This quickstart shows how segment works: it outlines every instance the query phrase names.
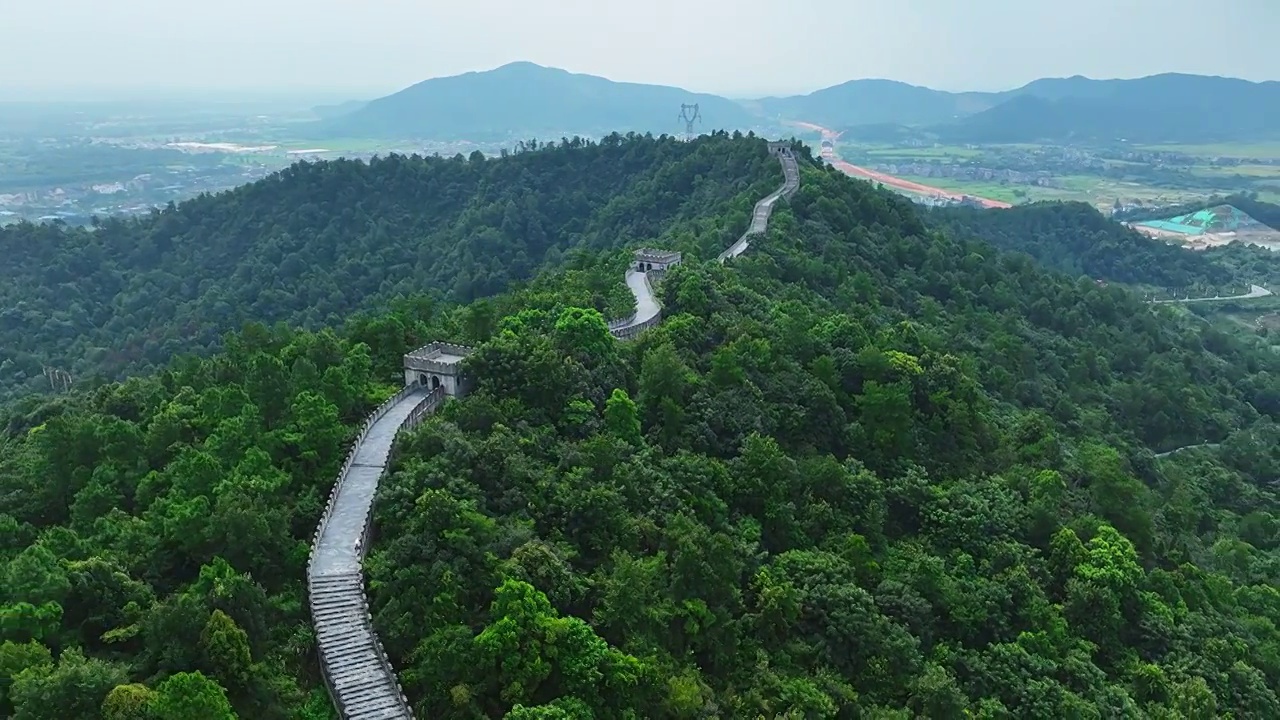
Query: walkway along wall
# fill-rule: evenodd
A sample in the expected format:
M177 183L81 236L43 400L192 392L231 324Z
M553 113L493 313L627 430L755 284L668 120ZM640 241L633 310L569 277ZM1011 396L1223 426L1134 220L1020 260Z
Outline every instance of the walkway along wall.
M365 554L373 500L399 432L416 426L447 397L443 387L430 391L415 383L405 388L384 403L366 421L344 463L314 537L308 568L308 597L319 653L320 664L331 699L340 716L354 720L381 718L412 718L412 713L384 649L374 633L364 591L362 565Z
M346 720L409 719L414 717L393 668L374 631L364 589L362 564L367 550L374 496L391 458L399 433L413 428L463 386L448 379L450 357L464 357L471 348L434 343L406 355L406 387L384 403L369 416L347 456L314 535L308 565L308 600L313 620L321 669L337 714ZM620 340L630 339L660 322L662 315L649 278L658 278L668 265L680 262L677 253L673 262L654 262L654 257L636 261L650 264L628 270L625 278L636 299L636 313L608 324L611 334ZM788 143L770 143L769 152L780 159L785 183L756 204L750 228L718 258L721 262L746 250L750 236L765 232L773 207L780 198L789 198L799 186L798 166ZM421 383L422 376L440 376L440 385L428 388Z
M797 162L789 146L784 146L780 143L769 143L770 152L779 158L784 174L784 184L779 188L756 203L753 211L752 220L748 228L739 239L717 257L720 262L739 255L748 248L750 236L765 233L774 206L780 198L789 198L799 189L799 174Z

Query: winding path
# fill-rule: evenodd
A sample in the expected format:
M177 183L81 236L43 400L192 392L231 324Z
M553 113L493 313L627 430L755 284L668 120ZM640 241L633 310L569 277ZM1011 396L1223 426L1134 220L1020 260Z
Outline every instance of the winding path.
M386 401L369 417L346 459L315 534L308 566L308 597L323 675L335 708L344 720L397 720L413 718L411 707L399 684L394 669L374 631L364 588L362 562L365 556L374 498L400 431L414 427L446 400L443 386L429 391L422 385L414 382ZM751 236L766 232L768 220L779 198L790 197L799 187L799 168L789 145L770 142L770 152L779 158L785 176L783 185L756 203L750 226L739 239L719 256L720 262L745 252ZM610 332L618 339L629 339L661 321L661 308L653 292L648 272L629 270L624 278L637 302L634 315L609 323Z
M632 324L642 324L659 315L660 309L658 302L653 294L652 289L648 281L647 273L632 270L628 270L625 276L625 282L633 294L636 302L636 312L633 318Z
M1198 448L1215 449L1219 447L1221 443L1206 442L1202 442L1175 448L1171 450L1154 454L1154 458L1165 458L1190 449Z
M1194 298L1172 299L1154 300L1148 301L1154 304L1179 303L1191 303L1253 299L1271 296L1273 292L1266 288L1252 283L1249 293L1225 297L1219 296Z
M717 257L720 262L738 256L748 248L750 236L765 233L773 209L779 199L791 197L799 187L799 179L798 166L794 157L789 152L779 156L784 174L784 184L776 190L757 202L754 208L751 222L748 228L739 239Z

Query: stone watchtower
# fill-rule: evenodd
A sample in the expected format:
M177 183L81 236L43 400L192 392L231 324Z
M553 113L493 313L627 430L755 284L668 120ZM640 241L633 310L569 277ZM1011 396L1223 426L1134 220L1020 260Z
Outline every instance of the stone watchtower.
M467 379L461 373L461 362L473 352L473 348L441 342L433 342L403 356L404 375L406 387L417 383L429 389L443 388L446 395L459 398L469 390Z
M792 154L791 147L791 143L783 141L775 142L771 141L767 143L768 147L768 151L771 156L778 157L789 156Z
M670 267L681 263L682 256L681 252L650 249L637 249L635 253L635 258L630 266L634 271L646 273L650 272L663 273Z

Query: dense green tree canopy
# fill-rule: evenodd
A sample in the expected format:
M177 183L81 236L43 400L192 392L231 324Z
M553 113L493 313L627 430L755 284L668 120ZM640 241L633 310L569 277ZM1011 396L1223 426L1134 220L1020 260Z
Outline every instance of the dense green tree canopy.
M556 343L550 323L526 323L482 346L473 365L478 389L415 433L385 489L377 516L382 538L370 562L376 622L420 714L433 717L963 717L1138 717L1253 716L1280 712L1275 518L1280 407L1257 404L1275 384L1276 361L1201 326L1185 325L1123 290L1047 273L1023 258L927 232L907 204L809 169L802 189L762 241L730 267L687 265L668 274L662 285L665 321L605 364L555 363L535 350ZM551 642L547 630L566 616L587 619L599 649L583 659L567 628ZM1226 438L1234 452L1151 455L1205 437ZM475 673L499 638L506 662L491 672ZM589 689L573 686L569 672L594 671ZM537 383L537 393L510 388L511 377ZM617 668L626 668L626 691L614 691Z
M577 138L504 158L391 156L370 161L302 162L262 181L213 196L204 196L135 220L112 218L86 229L50 224L0 227L0 400L19 389L50 388L43 368L110 377L163 363L176 354L205 351L246 320L313 328L338 325L355 310L380 308L399 294L427 294L463 301L495 294L514 282L530 280L540 268L573 266L576 258L655 239L717 249L742 226L753 201L776 185L782 174L759 143L739 142L722 133L687 144L673 139L612 135L595 142ZM613 297L625 305L627 294L611 271L593 305L603 311Z
M368 574L376 627L421 718L735 717L1272 717L1280 715L1280 502L1280 360L1215 329L1146 303L1123 288L1046 270L1029 258L930 227L907 202L807 164L802 187L746 254L727 264L704 263L745 227L752 193L776 185L759 141L721 138L706 146L708 168L739 156L760 178L705 177L706 196L728 198L718 213L636 232L636 242L669 241L689 254L659 285L665 321L630 344L607 340L605 294L620 287L622 252L588 253L516 290L460 306L402 297L327 331L248 325L208 357L175 359L161 371L7 409L0 438L0 713L20 718L329 718L332 712L319 676L302 583L310 541L335 474L365 414L397 388L399 354L428 338L473 343L474 390L406 437L380 494ZM310 167L275 182L286 198ZM1155 453L1207 441L1218 444L1156 458ZM664 147L660 141L633 139L624 148Z
M1084 275L1100 280L1175 289L1199 286L1214 288L1241 281L1237 273L1199 253L1192 253L1173 245L1153 240L1104 217L1090 205L1077 202L1054 202L1020 206L996 213L969 208L942 208L929 211L928 216L936 224L955 234L984 240L1003 250L1028 253L1041 265L1075 276Z

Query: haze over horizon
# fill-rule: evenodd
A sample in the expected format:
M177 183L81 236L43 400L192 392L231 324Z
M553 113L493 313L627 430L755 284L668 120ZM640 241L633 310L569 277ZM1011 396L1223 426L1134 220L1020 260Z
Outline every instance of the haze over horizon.
M16 0L5 11L6 42L0 46L0 63L13 70L0 80L0 99L77 100L174 93L318 95L369 99L427 79L524 61L625 81L669 85L734 97L799 94L858 78L886 78L944 90L1004 90L1045 76L1134 77L1170 72L1237 77L1256 81L1280 78L1280 56L1271 44L1280 20L1280 5L1270 0L1237 0L1206 15L1203 4L1185 0L1078 0L1028 5L1018 0L879 2L854 5L843 0L798 0L787 13L765 0L655 0L639 5L619 0L557 0L554 11L533 11L519 0L482 0L429 8L408 0L371 0L355 5L339 0L229 0L178 7L165 0L131 0L118 4L88 4L78 0ZM1230 43L1231 53L1209 52L1214 42ZM1193 28L1213 26L1212 38L1199 38Z

